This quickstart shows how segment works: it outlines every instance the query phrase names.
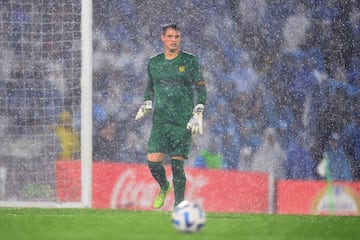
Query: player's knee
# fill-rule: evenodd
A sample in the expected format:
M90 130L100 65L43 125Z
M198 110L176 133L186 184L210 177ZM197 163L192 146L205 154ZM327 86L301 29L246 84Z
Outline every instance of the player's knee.
M176 160L185 160L185 157L181 155L177 155L179 156L171 156L171 159Z
M165 154L161 153L148 153L147 156L147 160L151 162L160 162L164 160L165 156Z

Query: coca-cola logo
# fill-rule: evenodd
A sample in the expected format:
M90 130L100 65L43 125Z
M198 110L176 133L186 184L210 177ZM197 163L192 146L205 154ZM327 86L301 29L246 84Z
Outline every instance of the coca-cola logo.
M140 178L136 173L136 170L132 169L125 169L119 176L112 190L110 201L110 208L114 209L121 208L147 209L152 208L153 201L155 198L159 190L159 185L154 179L148 180ZM186 175L187 177L186 194L185 198L191 200L191 199L196 200L195 199L203 204L204 199L198 194L202 187L207 186L208 180L205 176L201 175L194 176L187 173ZM163 208L164 210L171 209L174 202L173 194L170 194L167 198ZM172 176L169 177L172 179Z

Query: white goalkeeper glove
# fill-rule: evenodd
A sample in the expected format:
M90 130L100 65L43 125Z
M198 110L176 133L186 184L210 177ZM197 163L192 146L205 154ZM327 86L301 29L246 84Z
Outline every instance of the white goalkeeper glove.
M187 129L190 130L192 134L203 134L203 119L204 105L202 104L198 104L194 107L193 111L193 115L187 124Z
M142 118L146 115L150 113L152 110L152 101L150 100L148 100L144 102L140 107L135 117L135 120L138 120Z

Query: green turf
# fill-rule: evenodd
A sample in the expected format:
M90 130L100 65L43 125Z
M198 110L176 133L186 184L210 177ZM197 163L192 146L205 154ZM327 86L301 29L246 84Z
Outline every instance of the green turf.
M24 239L28 240L55 239L67 240L96 239L109 240L114 239L118 240L122 239L127 240L136 239L143 240L152 239L156 240L197 239L211 240L220 239L230 240L235 239L271 239L275 240L288 239L292 240L301 239L311 240L330 239L352 240L360 239L360 217L310 216L275 215L259 214L222 214L208 213L206 225L200 233L192 234L185 234L176 232L171 225L169 212L159 211L132 211L110 210L80 209L70 209L0 208L0 240L19 240Z

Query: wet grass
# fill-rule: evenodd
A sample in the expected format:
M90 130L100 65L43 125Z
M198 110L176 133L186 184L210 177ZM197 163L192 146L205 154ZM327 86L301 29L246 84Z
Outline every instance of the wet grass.
M81 209L5 208L0 208L0 239L5 240L19 239L38 240L44 239L49 240L56 239L67 240L96 239L109 240L114 239L118 240L145 239L163 240L194 239L214 240L219 239L271 239L275 240L288 239L317 239L339 239L343 240L360 238L360 218L355 216L350 217L322 216L280 215L256 214L231 214L207 213L207 224L200 233L192 234L185 234L177 232L171 226L171 213L162 211L127 211L115 210Z

